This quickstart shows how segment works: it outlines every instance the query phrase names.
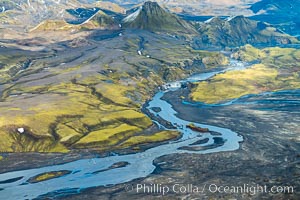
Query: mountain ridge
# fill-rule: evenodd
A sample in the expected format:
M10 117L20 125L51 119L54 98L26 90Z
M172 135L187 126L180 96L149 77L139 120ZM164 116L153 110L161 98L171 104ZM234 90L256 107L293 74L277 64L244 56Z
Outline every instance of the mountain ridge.
M98 1L93 3L83 0L62 0L58 1L52 0L44 1L34 0L30 1L24 0L11 1L7 0L0 0L0 21L3 26L8 25L14 25L23 26L27 29L31 29L46 20L63 20L69 22L76 22L81 23L89 18L93 15L99 10L106 11L111 13L115 13L121 15L125 12L125 9L114 3L106 1Z
M147 1L134 12L127 16L123 21L124 26L128 28L143 29L155 32L171 32L176 33L174 32L181 33L196 33L196 32L193 26L187 22L181 19L177 16L171 13L166 11L162 8L155 2Z
M293 37L288 35L272 26L266 23L252 20L243 16L235 16L233 17L229 17L224 20L218 17L214 17L201 24L198 30L200 36L195 38L193 44L195 48L218 47L224 48L227 47L231 47L242 46L246 44L256 45L258 44L270 46L269 45L285 44L298 43L297 39Z
M300 17L299 19L300 11L300 1L294 0L287 1L275 0L263 0L251 5L250 9L257 14L251 17L255 20L264 21L273 24L278 28L289 34L294 35L300 36Z

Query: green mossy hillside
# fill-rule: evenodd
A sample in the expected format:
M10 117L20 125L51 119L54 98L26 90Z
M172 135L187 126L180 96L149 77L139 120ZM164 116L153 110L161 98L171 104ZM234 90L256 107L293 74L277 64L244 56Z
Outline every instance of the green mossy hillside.
M145 143L159 141L175 137L171 134L156 134L152 129L146 130L153 125L151 119L141 112L142 105L155 94L159 86L167 82L182 79L191 74L227 64L228 60L224 55L215 52L197 51L192 50L184 41L165 35L160 35L141 31L139 35L128 32L122 37L117 37L106 42L101 42L92 45L94 41L87 41L91 46L76 48L67 47L64 51L58 50L46 52L32 52L11 50L8 54L20 58L20 62L30 60L29 66L23 69L19 69L13 74L6 76L0 88L1 95L0 104L0 152L67 152L78 149L92 148L98 150L111 150L130 147L132 142L131 137L135 137L136 143ZM19 59L11 59L5 53L0 59L4 66L19 64ZM144 43L143 55L138 55L137 51L140 43ZM150 131L152 133L145 139L140 137Z
M15 92L30 93L40 92L40 98L47 98L47 104L29 105L24 105L25 107L17 107L9 110L2 108L3 113L5 117L0 116L0 131L2 138L6 138L5 142L1 142L0 151L4 152L41 151L56 151L63 152L68 151L69 147L83 147L89 147L89 142L87 138L92 137L95 132L99 131L103 133L101 137L105 137L105 133L112 131L111 126L119 127L120 134L136 133L152 125L152 121L139 111L137 105L132 103L130 99L126 97L126 92L133 89L111 84L111 87L104 84L98 86L92 87L71 83L63 83L58 85L48 86L44 88L37 87L16 89ZM114 143L110 141L110 137L103 143L113 145ZM17 128L25 128L24 133L19 133Z
M157 2L152 2L148 1L143 4L137 11L135 11L137 15L133 20L131 16L124 19L124 26L137 29L143 29L158 32L178 33L185 34L196 34L196 31L193 26L184 20L177 16L165 10L159 6Z
M220 74L206 81L201 82L194 85L190 97L195 101L199 101L207 103L215 103L240 97L249 94L256 94L268 91L274 91L290 89L296 89L300 88L300 72L299 70L300 50L289 48L267 48L260 50L248 45L234 54L235 58L247 61L261 60L261 64L256 64L248 69L236 71L230 71L223 74Z

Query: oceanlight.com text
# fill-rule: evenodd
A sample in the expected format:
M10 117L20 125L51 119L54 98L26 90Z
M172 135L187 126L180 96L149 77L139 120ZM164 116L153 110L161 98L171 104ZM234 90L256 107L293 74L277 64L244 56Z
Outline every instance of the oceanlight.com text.
M294 194L294 186L286 186L276 185L272 186L262 185L257 184L255 185L245 184L236 186L230 185L206 184L202 185L186 184L175 184L171 185L155 184L137 184L135 185L126 185L124 189L128 192L131 192L139 194L158 194L165 195L173 193L184 194L202 194L206 193L229 194L249 194L251 195L272 193L273 194L279 193L283 193Z

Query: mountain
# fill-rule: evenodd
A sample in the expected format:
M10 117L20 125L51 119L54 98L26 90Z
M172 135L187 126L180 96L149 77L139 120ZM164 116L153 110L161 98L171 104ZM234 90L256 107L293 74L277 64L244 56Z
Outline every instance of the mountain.
M295 38L288 35L270 25L265 23L252 20L243 16L236 16L223 19L218 17L214 17L208 20L201 24L198 31L201 36L194 38L193 44L195 48L200 48L215 47L220 48L241 46L246 44L259 45L266 45L287 44L299 42Z
M92 2L88 0L49 0L45 1L39 0L13 0L15 1L7 0L0 0L0 26L2 27L14 25L15 26L21 26L25 29L31 29L41 23L45 21L60 21L62 20L72 24L80 24L88 20L95 15L100 10L104 12L108 15L112 17L120 18L120 15L125 12L125 9L121 7L116 4L106 1L102 1Z
M2 31L6 32L5 36L10 39L13 39L7 30L15 30L17 26L19 33L25 30L38 31L66 31L70 32L95 29L120 29L119 24L122 23L123 28L140 29L156 32L163 32L178 35L185 35L190 34L197 35L192 42L193 47L198 48L206 48L215 47L219 48L240 46L245 44L260 45L265 45L288 44L296 42L296 39L287 35L281 30L266 23L255 21L242 16L230 17L224 20L220 18L215 17L201 24L197 29L189 22L184 20L175 14L173 14L163 8L156 2L149 1L128 11L126 16L123 9L112 2L87 0L50 0L46 1L38 0L18 0L14 1L6 0L0 0L0 6L2 9L0 15L0 27ZM265 4L259 3L254 4L251 8L254 12L261 12L260 9L265 9L267 13L279 13L288 8L287 6L280 8L281 4L273 3L277 0L264 0ZM296 6L299 4L296 3L290 6ZM292 10L290 16L296 11Z
M85 5L75 0L63 0L59 1L51 0L44 1L36 0L26 1L28 0L18 0L14 1L6 0L0 0L0 7L2 8L2 12L0 14L0 20L1 24L7 24L22 25L28 27L33 26L45 20L53 20L62 19L65 17L70 17L66 11L66 9L75 8L84 6Z
M219 16L240 15L252 15L252 11L248 9L250 5L260 0L183 0L153 0L163 7L175 13L185 13L191 15ZM128 8L132 7L132 5L142 3L145 1L143 0L114 0L110 1Z
M262 12L269 14L284 14L288 16L295 16L299 14L300 12L299 7L300 9L300 1L298 0L291 0L287 1L277 0L264 0L257 2L252 5L251 5L250 9L255 13Z
M116 13L120 13L124 14L126 13L126 9L115 3L108 1L97 1L92 5L103 10L107 10L112 11Z
M106 15L105 13L100 10L99 10L89 18L85 20L80 23L69 23L63 20L45 20L32 29L31 28L31 32L36 31L70 31L79 30L100 29L118 29L118 22L110 16Z
M109 29L113 29L118 27L118 20L116 20L112 17L103 12L103 11L100 10L91 17L85 21L81 24L79 24L85 28L92 29L96 28Z
M277 0L262 0L252 5L250 8L256 15L252 17L253 19L267 22L272 24L282 30L290 34L295 35L299 35L300 37L300 1L298 0L291 0L287 1Z
M159 6L156 2L152 2L148 1L138 8L124 19L123 22L124 27L130 28L141 29L147 30L155 32L162 32L183 33L194 33L196 32L193 26L172 13L168 12Z

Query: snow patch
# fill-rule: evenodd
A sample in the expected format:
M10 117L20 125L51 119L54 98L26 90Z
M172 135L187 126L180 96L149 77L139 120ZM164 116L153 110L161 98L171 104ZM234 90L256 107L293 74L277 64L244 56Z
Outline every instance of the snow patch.
M97 12L85 21L80 24L81 25L86 24L87 23L97 15L100 11L100 10Z
M57 4L60 4L60 1L62 0L53 1Z
M142 6L140 6L138 10L133 13L129 15L125 18L123 20L124 23L132 22L133 21L137 18L140 13L142 9Z
M30 8L34 11L35 11L35 8L31 5L30 0L27 0L27 3Z
M228 22L235 18L237 16L231 16L227 18L226 17L226 21L228 21Z
M204 23L209 23L214 19L217 17L211 17L211 18L205 21Z
M25 129L23 128L18 128L17 131L22 134L23 133L25 132Z

